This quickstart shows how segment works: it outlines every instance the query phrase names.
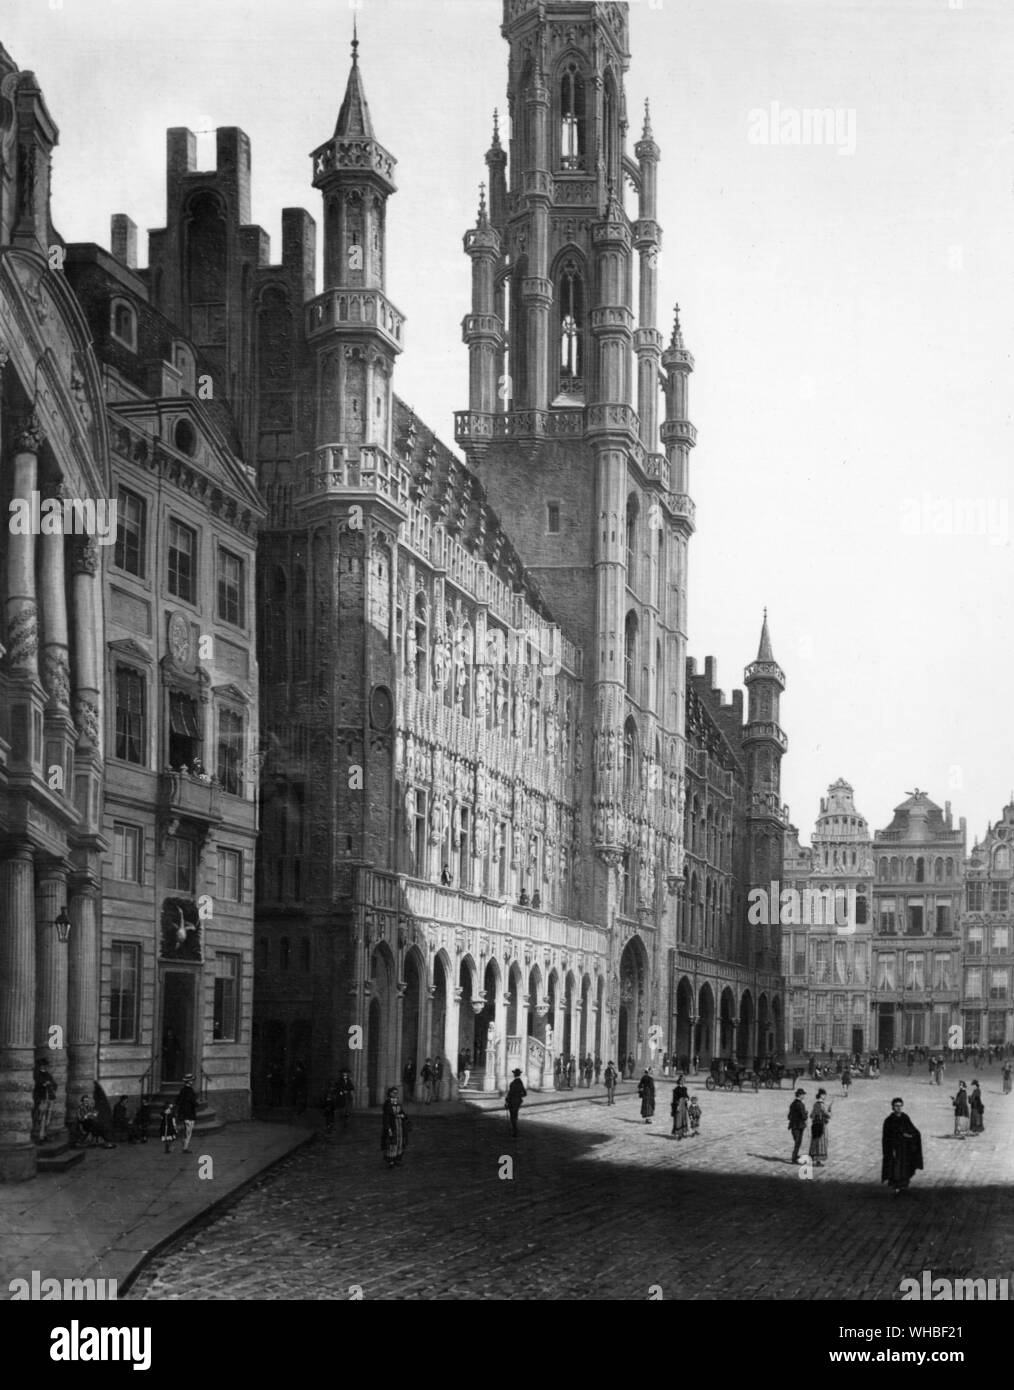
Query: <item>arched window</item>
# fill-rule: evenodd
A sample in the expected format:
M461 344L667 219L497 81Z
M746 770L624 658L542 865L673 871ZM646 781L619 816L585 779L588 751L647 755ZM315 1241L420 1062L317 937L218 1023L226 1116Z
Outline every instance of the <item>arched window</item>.
M665 695L665 677L662 645L660 641L656 641L655 661L656 659L655 682L656 695L655 700L656 714L659 719L664 721L665 709L664 705Z
M916 881L921 882L925 881L925 860L921 856L916 859Z
M132 305L125 301L117 299L113 301L111 308L111 332L121 343L132 351L136 351L137 346L136 329L136 314Z
M627 719L624 731L623 754L623 780L624 792L629 794L638 790L639 777L638 770L638 755L636 727L633 720Z
M606 179L619 195L620 189L618 154L618 120L615 82L611 71L607 71L604 81L603 96L603 116L604 166Z
M585 168L585 88L583 78L576 64L571 62L563 70L560 85L560 164L564 170L579 170Z
M560 366L560 392L569 395L583 395L583 357L584 303L583 284L578 267L574 261L568 260L564 265L560 278L558 296L559 314Z
M664 530L659 528L657 535L655 572L653 578L653 599L663 621L665 620L665 598L666 594L665 579L665 561L666 555Z
M421 692L427 691L428 667L428 612L425 596L421 593L416 596L415 605L414 628L415 666L416 689Z
M639 511L639 504L637 496L633 493L628 496L626 511L625 535L626 553L627 583L633 588L634 582L637 530L637 523Z
M293 578L292 611L292 676L295 681L306 680L307 664L307 619L306 615L307 581L305 567L296 565Z
M638 622L636 614L632 611L627 614L625 628L624 671L626 692L632 699L636 697L636 689Z

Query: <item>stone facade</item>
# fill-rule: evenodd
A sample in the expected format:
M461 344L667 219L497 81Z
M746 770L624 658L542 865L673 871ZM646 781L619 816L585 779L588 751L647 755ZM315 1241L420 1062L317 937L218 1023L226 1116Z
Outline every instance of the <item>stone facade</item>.
M871 1030L872 995L873 877L872 844L867 822L855 807L853 787L842 778L830 785L822 800L810 847L800 846L794 826L786 832L785 865L782 885L799 896L781 906L783 969L789 988L789 1040L792 1053L863 1053L877 1046Z
M910 1046L947 1047L952 1025L959 1023L961 944L960 926L966 834L964 817L954 828L949 802L943 811L918 789L896 808L890 826L874 834L873 851L876 872L874 884L873 1003L878 1022L872 1045L882 1051Z
M1014 799L1004 807L1001 818L988 828L982 840L975 844L964 864L965 907L961 929L963 958L961 985L962 1046L995 1046L1014 1043L1014 1006L1011 991L1014 947Z

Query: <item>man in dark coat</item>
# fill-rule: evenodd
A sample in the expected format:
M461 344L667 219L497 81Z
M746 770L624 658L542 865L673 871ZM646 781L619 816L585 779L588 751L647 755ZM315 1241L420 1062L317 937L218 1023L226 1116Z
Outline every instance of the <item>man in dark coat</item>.
M795 1091L795 1097L789 1108L788 1117L788 1127L793 1136L794 1146L791 1161L794 1164L798 1163L800 1150L808 1118L808 1112L802 1100L806 1093L804 1089L800 1088Z
M892 1100L892 1112L884 1121L882 1136L882 1182L890 1183L894 1196L908 1188L910 1180L916 1171L923 1168L921 1134L904 1112L904 1102L899 1096Z
M505 1100L505 1108L507 1109L513 1137L518 1137L518 1113L527 1092L521 1079L521 1069L513 1069L513 1078L508 1088Z
M414 1063L414 1059L410 1059L405 1066L403 1073L403 1079L405 1090L406 1099L413 1099L415 1082L416 1071Z
M649 1070L645 1071L638 1085L638 1095L641 1099L641 1114L644 1119L645 1123L651 1123L655 1108L655 1088L653 1079Z

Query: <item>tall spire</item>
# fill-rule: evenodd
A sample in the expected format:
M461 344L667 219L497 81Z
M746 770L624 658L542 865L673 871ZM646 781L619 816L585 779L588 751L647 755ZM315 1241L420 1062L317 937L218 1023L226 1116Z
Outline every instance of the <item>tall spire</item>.
M768 626L767 611L765 606L760 641L757 658L757 662L775 662Z
M682 333L679 314L680 314L680 307L677 302L674 307L674 320L670 345L670 349L681 349L685 346Z
M352 44L352 64L345 94L334 132L334 138L374 138L372 125L358 64L358 41L356 21L354 16L354 30Z
M651 126L649 98L646 98L644 104L644 119L642 135L642 140L647 141L653 139L653 134Z

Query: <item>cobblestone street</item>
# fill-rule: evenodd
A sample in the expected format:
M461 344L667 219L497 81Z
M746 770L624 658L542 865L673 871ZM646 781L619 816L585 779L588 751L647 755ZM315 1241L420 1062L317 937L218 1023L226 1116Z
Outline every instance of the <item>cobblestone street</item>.
M346 1299L360 1289L365 1299L649 1299L777 1299L895 1299L902 1279L931 1269L936 1277L1014 1278L1014 1166L1011 1159L1014 1098L1001 1096L998 1068L982 1074L986 1134L957 1142L949 1099L958 1077L946 1077L940 1088L902 1074L856 1085L847 1101L828 1083L833 1104L829 1164L806 1181L791 1163L786 1116L792 1090L716 1094L694 1085L703 1110L702 1137L679 1142L669 1137L671 1084L660 1082L655 1121L641 1122L633 1083L625 1084L614 1109L599 1099L522 1109L520 1139L511 1140L505 1117L495 1112L417 1116L403 1167L388 1171L379 1157L379 1113L354 1116L347 1132L322 1139L280 1164L214 1222L190 1234L147 1267L127 1297L134 1299ZM880 1180L880 1128L895 1093L923 1135L925 1166L908 1193L894 1199ZM513 1178L500 1177L504 1156L513 1157ZM803 1079L810 1107L819 1084Z

